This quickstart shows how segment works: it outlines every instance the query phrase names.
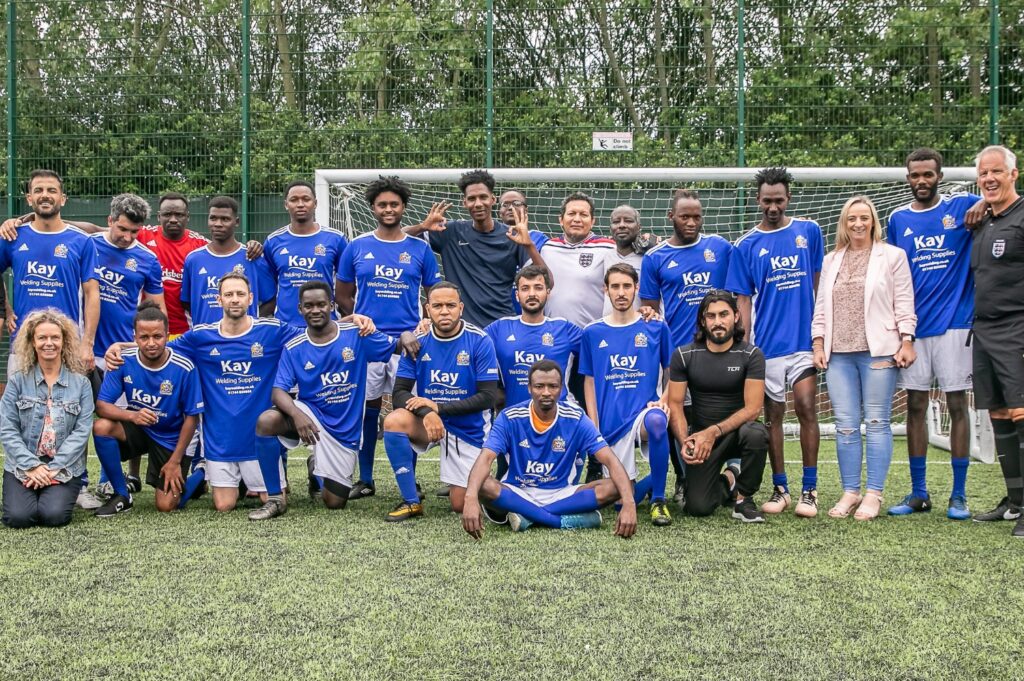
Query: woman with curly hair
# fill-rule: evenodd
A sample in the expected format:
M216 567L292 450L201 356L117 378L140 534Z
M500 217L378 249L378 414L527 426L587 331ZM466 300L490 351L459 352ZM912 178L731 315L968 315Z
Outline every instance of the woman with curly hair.
M32 312L25 320L14 342L14 360L19 368L10 378L0 402L0 442L4 450L2 522L9 527L62 526L70 522L85 468L87 442L91 430L94 405L90 385L81 362L78 330L70 319L53 308Z

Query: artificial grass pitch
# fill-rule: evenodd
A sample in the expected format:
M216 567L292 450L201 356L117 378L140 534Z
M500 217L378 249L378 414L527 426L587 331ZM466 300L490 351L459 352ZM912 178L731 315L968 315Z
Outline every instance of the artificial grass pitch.
M133 512L104 521L79 510L67 529L0 530L0 669L5 679L279 679L303 678L505 679L1021 679L1023 637L1015 617L1024 607L1023 542L1010 538L1011 523L954 522L944 518L951 473L945 453L932 451L928 474L935 509L931 514L863 523L828 519L826 512L840 493L832 443L822 443L819 518L801 521L789 512L762 525L741 525L723 509L709 519L688 518L671 505L672 527L652 528L647 505L641 506L639 533L628 542L614 537L611 509L600 530L569 532L534 528L520 535L489 524L480 543L466 535L444 499L435 498L437 463L421 462L419 475L427 494L425 518L393 525L382 519L398 498L388 462L377 459L377 495L335 512L313 504L305 494L305 463L297 452L288 461L294 493L287 516L268 522L250 523L242 510L218 515L208 495L180 514L157 514L150 489L137 496ZM967 490L973 512L990 509L1004 493L998 465L971 465ZM898 440L885 503L895 502L910 489L904 444ZM799 464L786 467L799 488ZM799 459L798 446L789 442L788 460Z

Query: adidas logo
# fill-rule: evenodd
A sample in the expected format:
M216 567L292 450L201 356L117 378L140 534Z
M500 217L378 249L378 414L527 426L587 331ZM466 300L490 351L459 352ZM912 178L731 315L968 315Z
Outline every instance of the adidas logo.
M311 370L315 368L315 366L311 361L307 361L304 367L305 370Z
M420 359L422 360L420 361L431 361L431 357L430 357L429 353L425 353Z
M373 254L369 252L364 256L363 260L370 260L375 259Z
M132 384L133 383L132 378L130 375L125 375L123 381L124 379L124 383L128 384Z
M29 250L28 245L23 243L18 250L20 252L24 252Z
M903 236L909 236L913 234L913 233L912 229L908 227L903 234Z
M219 351L215 346L210 352L210 356L218 356L220 355Z
M761 257L769 253L768 249L764 248L762 248L759 253L759 257Z
M527 439L523 439L519 444L520 447L528 448L529 447L529 443Z
M516 339L514 335L515 334L510 334L506 339L506 341L515 341Z
M284 248L283 247L279 253L279 254L284 255L289 254L289 251L287 247Z
M406 467L404 466L395 471L396 476L397 475L406 474L412 472Z
M205 267L204 267L199 270L198 274L203 275L207 274L207 271Z
M674 261L670 261L669 266L668 264L667 269L669 269L674 268L678 266L676 262Z
M601 340L598 347L600 348L604 348L608 347L608 343L605 340Z

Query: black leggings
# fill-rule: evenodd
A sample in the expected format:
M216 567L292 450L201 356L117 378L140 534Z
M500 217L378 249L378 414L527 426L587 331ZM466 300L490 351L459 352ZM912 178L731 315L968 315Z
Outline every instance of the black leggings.
M702 464L686 464L686 511L693 516L706 516L711 514L720 506L730 503L730 495L726 478L722 474L723 462L738 457L741 461L741 471L736 482L736 492L745 497L751 497L759 490L767 457L768 441L768 429L760 422L746 423L738 429L717 439L711 453Z

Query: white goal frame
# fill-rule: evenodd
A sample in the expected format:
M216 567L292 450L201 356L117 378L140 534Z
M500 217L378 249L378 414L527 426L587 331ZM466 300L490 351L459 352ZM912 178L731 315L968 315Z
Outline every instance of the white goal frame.
M696 168L502 168L488 169L498 182L506 184L551 182L564 184L607 183L700 183L704 182L737 183L752 182L759 168L700 167ZM315 195L317 199L316 218L320 224L330 224L331 186L350 183L368 183L382 176L397 175L407 182L456 183L461 176L473 168L394 169L316 169L314 176ZM855 182L864 183L902 182L906 176L906 167L795 167L787 169L797 183ZM971 457L990 463L994 461L994 441L987 412L971 410ZM929 444L949 451L949 438L939 430L939 403L932 401L928 415ZM943 169L943 182L975 182L977 177L975 167L948 167ZM834 435L834 424L822 424L822 434ZM905 435L905 426L894 423L894 435ZM799 425L787 423L788 435L794 435ZM354 232L351 224L340 226L346 232Z

